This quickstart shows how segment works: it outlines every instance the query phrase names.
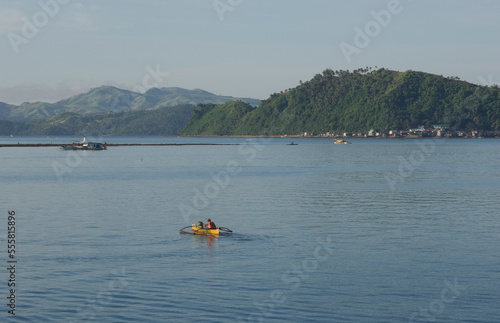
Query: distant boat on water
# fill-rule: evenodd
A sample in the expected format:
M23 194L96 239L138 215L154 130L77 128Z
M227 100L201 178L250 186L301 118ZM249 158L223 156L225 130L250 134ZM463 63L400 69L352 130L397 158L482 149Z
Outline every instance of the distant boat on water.
M95 142L87 142L85 137L82 141L78 142L74 142L70 145L62 145L61 148L65 150L105 150L107 149L106 145L101 143Z
M333 143L336 144L351 144L351 142L341 139L334 139Z

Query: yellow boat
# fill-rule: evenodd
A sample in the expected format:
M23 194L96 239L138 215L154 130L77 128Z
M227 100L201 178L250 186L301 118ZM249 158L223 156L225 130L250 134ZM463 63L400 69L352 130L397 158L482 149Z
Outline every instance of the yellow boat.
M193 234L210 235L219 236L219 228L211 229L206 228L202 228L196 227L193 223L192 228L192 232Z
M191 225L178 230L182 233L194 234L199 235L204 235L219 236L220 231L226 232L228 233L232 233L232 230L229 229L224 227L218 227L214 229L202 228L194 224ZM190 227L192 231L187 231Z

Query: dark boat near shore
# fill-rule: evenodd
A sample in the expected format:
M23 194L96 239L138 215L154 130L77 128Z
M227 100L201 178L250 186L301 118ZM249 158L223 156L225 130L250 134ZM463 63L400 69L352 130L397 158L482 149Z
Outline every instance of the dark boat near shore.
M70 145L62 145L61 148L65 150L105 150L107 149L106 145L101 143L95 142L87 142L85 138L84 137L83 141L78 142L74 142Z

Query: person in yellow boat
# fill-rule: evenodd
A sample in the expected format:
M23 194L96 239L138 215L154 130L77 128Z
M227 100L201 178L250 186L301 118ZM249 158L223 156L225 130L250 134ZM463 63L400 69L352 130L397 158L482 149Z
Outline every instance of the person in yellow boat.
M206 224L204 225L209 229L215 229L216 227L215 223L210 220L212 219L208 219Z

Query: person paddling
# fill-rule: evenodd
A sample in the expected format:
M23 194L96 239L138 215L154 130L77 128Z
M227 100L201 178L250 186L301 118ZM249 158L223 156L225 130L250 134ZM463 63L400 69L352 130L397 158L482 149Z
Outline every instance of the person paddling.
M210 220L212 219L208 219L206 224L204 225L209 229L216 229L216 227L215 223Z

